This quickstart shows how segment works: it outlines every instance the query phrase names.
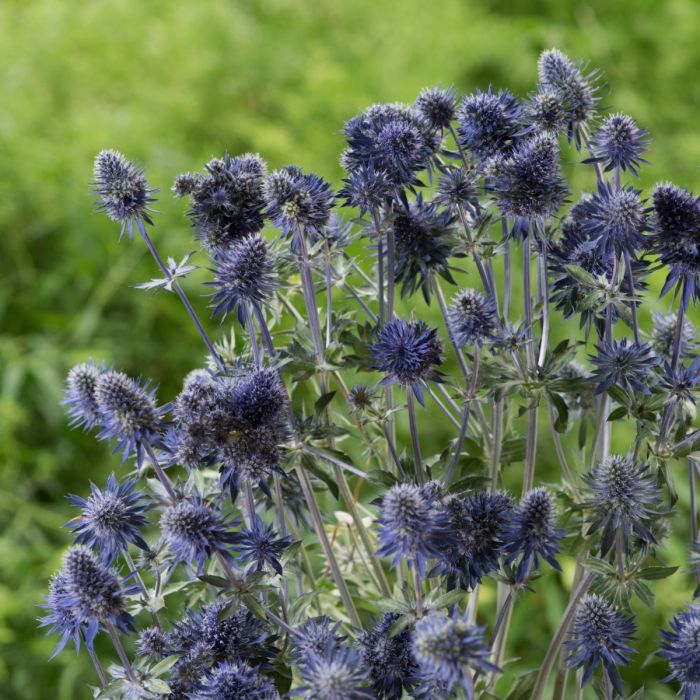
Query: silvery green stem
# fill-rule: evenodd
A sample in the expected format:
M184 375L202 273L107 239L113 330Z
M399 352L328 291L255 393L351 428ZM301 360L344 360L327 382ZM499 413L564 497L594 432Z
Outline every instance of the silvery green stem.
M448 124L448 130L454 141L460 155L463 164L465 169L469 169L469 164L465 153L463 149L457 134L454 129L453 124Z
M597 183L599 185L603 184L604 179L602 170L599 161L593 161L593 165L596 173ZM589 152L589 155L593 156L592 146L586 128L582 126L581 131L586 147Z
M538 407L535 405L528 408L525 463L523 486L522 494L524 495L533 488L534 480L535 467L537 444L538 416Z
M587 591L594 578L594 573L586 572L573 592L560 624L551 641L542 664L531 695L531 700L540 700L543 696L549 676L554 665L556 658L563 643L569 628L574 618L579 601Z
M428 393L431 398L443 413L458 430L460 427L460 421L458 421L449 409L440 399L429 385L425 387ZM459 412L461 415L462 411Z
M530 269L532 233L525 238L523 245L523 300L524 316L527 332L528 342L526 348L527 369L531 372L534 368L535 361L533 343L533 316ZM527 429L523 484L523 495L531 489L534 482L534 477L537 442L537 407L532 399L527 415Z
M256 520L257 515L256 514L255 502L252 490L251 484L246 481L244 489L245 495L247 516L249 521L249 527L252 528Z
M533 312L531 286L531 235L528 235L523 242L523 300L524 320L526 328L528 342L526 346L526 354L528 370L532 370L534 363L534 351L532 345L534 335L532 326L533 320Z
M85 646L91 659L99 679L102 687L106 686L108 682L102 666L93 648L85 644Z
M469 383L469 373L467 367L466 362L462 353L456 342L449 319L448 309L445 298L437 277L433 274L432 279L432 284L446 329L456 358L466 385Z
M463 208L459 206L459 217L467 238L474 262L481 279L485 294L493 300L498 311L498 300L493 286L481 259L473 244L469 227Z
M392 321L394 316L395 292L395 242L393 229L390 226L387 231L387 320Z
M384 248L381 234L379 232L377 242L377 279L378 293L379 315L380 326L384 325L385 319L384 288Z
M383 421L382 426L389 452L396 467L398 475L404 480L406 480L406 475L402 465L387 423Z
M539 353L537 363L539 367L543 367L545 361L549 337L550 316L549 309L549 299L548 278L546 245L543 245L542 253L539 258L539 266L540 290L542 301L542 323Z
M245 309L246 326L249 338L249 342L253 357L255 367L259 369L261 366L261 358L260 351L253 323L253 317L249 309Z
M688 459L689 488L690 496L690 527L693 546L696 544L698 537L697 510L696 495L696 483L695 476L696 464L693 459Z
M492 418L492 438L491 463L490 477L491 491L496 491L498 486L498 479L500 468L500 460L502 445L503 415L504 409L504 400L501 398L495 402Z
M174 290L180 299L203 340L213 360L222 373L225 369L223 363L207 334L188 298L178 282L164 263L147 231L143 222L139 219L137 223L139 231L156 263L167 280L170 280L172 289Z
M135 565L131 556L126 546L122 551L122 553L129 569L133 574L146 601L150 606L151 597L147 588L142 578L140 573ZM158 629L162 629L162 627L157 613L149 608L152 619L154 624Z
M682 341L682 334L685 310L685 305L683 302L683 298L685 290L685 282L683 282L678 284L677 288L680 292L681 302L679 305L673 339L672 354L672 369L676 369L679 361Z
M553 406L548 402L548 410L551 432L556 454L565 477L571 486L575 488L575 483L573 474L569 466L563 447L559 433L556 430L554 426L555 422Z
M143 441L143 446L146 453L157 477L167 492L169 497L173 502L177 500L177 495L170 479L163 471L155 454L151 446L147 441Z
M509 231L507 218L503 217L502 222L503 235L505 240L504 245L504 285L503 308L503 318L507 321L509 317L512 293L512 258L510 242L508 235Z
M330 250L327 243L326 244L328 258L325 263L325 274L326 296L326 332L325 343L327 349L330 345L332 340L332 282L330 258Z
M110 621L106 621L105 625L117 653L128 678L131 682L138 685L138 680L135 674L114 626Z
M417 423L415 404L414 392L411 386L407 386L406 389L409 425L414 461L415 471L417 482L421 487L425 482L425 476L422 461Z
M308 444L303 444L301 447L303 451L307 452L333 464L333 465L348 471L357 476L364 479L367 479L369 475L365 472L359 469L353 465L322 449Z
M422 583L418 567L414 561L414 589L416 597L416 618L419 619L423 617L423 596Z
M498 650L496 646L500 638L500 631L506 619L510 617L510 612L514 598L514 589L510 586L509 591L498 612L497 618L489 641L489 647L495 665L498 666L500 662L498 659ZM480 677L481 671L477 670L474 675L474 683Z
M635 288L631 257L628 251L624 251L624 257L626 272L630 289L630 294L633 299L631 303L632 323L635 341L638 346L640 343L640 333L638 319L637 303L635 299Z
M324 360L323 344L319 321L318 309L306 243L305 237L305 233L300 226L297 230L297 239L299 247L298 259L300 271L303 295L307 313L307 318L312 338L317 363L322 364Z
M622 530L619 526L615 538L615 557L617 569L617 575L621 583L625 580L625 563L622 539Z

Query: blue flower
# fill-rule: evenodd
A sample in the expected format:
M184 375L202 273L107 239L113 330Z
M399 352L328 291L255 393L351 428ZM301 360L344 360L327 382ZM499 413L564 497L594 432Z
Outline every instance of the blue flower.
M617 114L608 115L593 136L592 143L592 157L585 162L599 162L604 163L606 172L618 168L625 171L629 170L633 175L638 176L638 169L642 163L648 163L642 156L645 152L649 143L646 131L639 128L633 119L625 114Z
M590 680L597 667L602 664L603 672L619 695L623 696L622 681L617 666L629 664L629 654L635 650L628 644L633 638L635 626L631 617L626 615L597 595L586 595L579 603L573 625L571 639L565 643L571 651L566 664L571 668L584 668L582 686Z
M556 514L551 496L545 488L537 488L528 492L514 512L504 535L505 543L503 551L506 555L506 562L510 563L521 556L515 575L516 582L525 582L530 578L533 568L537 569L539 565L538 556L542 558L557 570L562 570L555 557L561 548L559 542L563 532L556 526Z
M659 386L665 393L665 401L667 405L674 407L680 404L696 404L698 385L700 381L700 355L697 355L689 365L685 366L681 364L674 369L668 362L664 362L663 373Z
M197 573L201 573L208 558L216 554L228 559L232 558L231 551L232 545L238 541L238 535L230 530L237 523L233 518L223 516L204 502L201 496L195 495L188 500L182 500L166 508L161 515L160 526L164 537L174 558L174 563L183 562L192 566Z
M136 480L128 480L119 485L113 472L108 479L104 492L90 482L91 493L87 500L75 495L68 496L71 503L81 509L81 514L70 520L66 525L76 536L75 543L87 545L100 550L103 558L108 565L122 552L127 549L129 541L144 550L148 550L148 546L140 536L139 529L146 525L146 519L143 514L146 508L143 494L135 490Z
M318 620L310 619L293 632L292 639L294 647L294 655L299 659L305 659L311 652L321 656L327 649L336 650L345 638L337 633L341 622L333 622L326 616L322 616Z
M72 640L75 646L76 652L79 652L82 637L87 629L86 624L78 617L72 601L69 597L69 582L67 573L61 570L52 577L49 583L49 590L44 602L38 606L49 611L47 615L40 619L40 627L49 627L47 634L59 633L61 636L50 658L53 658L63 650L68 642Z
M266 241L258 234L252 234L237 241L217 255L214 260L213 281L204 283L215 288L215 292L212 298L214 308L213 316L220 316L224 318L238 308L241 324L245 324L245 310L249 304L259 304L268 301L278 286L275 259Z
M677 314L673 312L666 314L655 312L652 316L652 327L650 343L657 357L671 360L675 332L677 323ZM694 357L697 353L699 347L695 341L696 331L691 321L684 317L681 329L681 336L679 358L686 358Z
M566 129L568 116L562 97L556 92L548 88L544 88L531 96L524 107L523 116L524 123L533 127L537 130L554 135L562 133Z
M96 156L94 164L94 185L98 200L98 207L108 215L110 219L121 223L120 239L127 230L130 238L133 238L133 225L140 222L151 223L149 204L155 200L151 195L157 190L149 189L148 183L143 174L143 168L138 168L120 153L113 150L103 150Z
M494 94L490 86L486 92L478 91L474 94L465 96L457 110L459 144L473 153L481 162L495 155L509 155L522 132L522 107L515 97L506 89Z
M263 570L266 564L272 567L281 576L283 571L279 558L289 547L293 542L292 538L288 536L277 538L274 528L270 525L266 526L260 518L256 517L250 528L244 528L240 533L240 538L237 544L237 548L243 561L255 563L257 571Z
M69 407L67 413L71 420L70 424L72 428L77 427L84 427L87 431L100 421L100 414L95 394L98 377L105 371L104 365L96 366L91 358L87 363L80 363L71 368L68 374L66 382L65 398L62 403Z
M195 697L202 700L276 700L280 697L273 682L260 674L257 669L240 662L224 661L207 673L201 681Z
M413 648L416 659L426 677L435 679L446 687L448 692L452 694L455 688L460 688L468 700L474 700L474 690L472 672L477 670L486 673L501 672L498 667L489 662L490 649L483 639L484 627L478 627L473 625L456 611L451 617L432 612L417 621L413 637Z
M376 213L390 197L393 191L393 187L385 171L376 169L372 164L361 164L350 172L344 180L344 186L339 193L345 200L346 206L357 207L360 211L361 217L368 213Z
M453 335L458 346L482 344L484 340L489 340L495 336L500 325L497 314L495 304L490 298L486 298L478 291L473 288L459 291L453 298L452 303L448 310L448 316Z
M412 630L406 626L395 634L391 634L392 627L401 617L395 613L383 613L378 621L369 629L361 631L357 636L356 643L362 662L368 668L373 687L378 696L386 700L400 700L403 696L404 690L411 694L420 681L419 670L412 650Z
M433 202L443 207L458 218L462 212L466 212L473 216L479 211L479 196L476 178L476 169L468 169L463 166L456 168L450 168L443 171L437 185L437 190Z
M684 700L692 700L700 697L700 621L700 606L692 605L686 610L681 612L674 616L670 623L670 630L661 630L662 640L659 656L668 660L671 672L663 681L677 680L681 685L681 691Z
M434 366L442 364L442 344L437 336L437 329L431 328L421 321L406 321L402 319L397 319L386 324L379 332L376 343L370 345L373 367L387 375L382 381L383 385L397 383L404 386L411 386L422 403L422 390L420 386L429 380L441 382L441 375Z
M588 534L601 532L601 554L605 555L613 547L616 535L620 535L624 551L628 553L630 537L634 534L642 541L655 544L656 540L647 527L656 513L655 507L659 504L658 488L655 479L648 471L648 465L636 463L631 456L612 455L604 460L583 477L590 495L585 504L592 512Z
M415 102L414 106L421 115L430 128L437 130L446 129L454 119L457 105L456 94L454 88L450 87L445 88L439 87L422 89Z
M610 342L603 340L596 347L597 355L591 356L591 362L595 367L593 378L597 384L595 394L606 392L612 385L619 385L630 391L638 391L644 394L650 394L648 383L652 369L657 364L657 360L649 344L643 343L639 345L633 344L624 338L619 341L614 339Z
M396 249L396 261L395 276L396 282L402 284L401 295L405 296L412 295L419 287L429 304L432 278L432 274L439 274L449 281L453 282L449 269L448 258L453 254L454 242L453 216L448 210L440 210L435 202L425 202L420 193L407 209L399 209L395 215L392 224Z
M302 694L309 700L371 700L377 696L367 687L368 676L366 669L361 666L357 652L349 646L329 647L320 654L312 651L305 656L300 668L302 684L292 695Z
M136 644L136 651L139 656L146 656L151 658L151 660L159 660L165 657L169 654L169 645L165 634L160 627L153 626L145 628L139 632L138 638Z
M380 546L376 553L381 556L393 556L392 566L397 566L401 560L405 559L410 567L415 566L420 574L424 576L426 559L438 556L443 548L447 547L451 540L448 518L418 486L405 483L395 485L388 490L382 502L380 517L377 521L379 528L378 538Z

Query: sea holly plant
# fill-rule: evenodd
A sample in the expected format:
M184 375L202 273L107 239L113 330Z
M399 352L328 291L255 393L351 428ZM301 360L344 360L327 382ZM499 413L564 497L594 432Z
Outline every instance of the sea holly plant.
M654 640L669 673L658 676L689 700L700 697L700 612L691 599L659 634L636 623L640 606L653 606L656 582L669 576L692 597L700 588L696 502L700 433L694 426L700 379L695 332L688 313L700 296L700 199L682 186L665 182L644 193L635 180L646 163L649 136L629 115L600 113L598 75L553 48L540 56L537 83L528 97L485 86L466 96L441 85L421 91L414 104L375 104L345 123L344 177L338 186L293 165L270 171L259 154L226 154L174 179L173 194L186 201L200 260L160 256L155 195L144 170L113 149L98 153L93 171L98 207L150 253L161 275L134 287L176 296L204 342L176 396L163 396L152 379L130 376L105 358L88 359L69 370L64 401L71 424L109 442L120 456L109 479L68 497L75 510L65 532L74 539L48 586L41 623L57 639L56 654L69 644L92 658L94 698L257 700L299 696L316 700L487 698L647 697L625 677L638 641ZM533 605L555 585L569 598L545 645L514 649L513 612ZM676 493L681 482L690 490L688 562L674 560L664 542L683 515ZM564 161L580 169L584 190L574 193L562 174ZM186 276L197 267L209 272L198 294ZM661 270L661 290L649 274Z

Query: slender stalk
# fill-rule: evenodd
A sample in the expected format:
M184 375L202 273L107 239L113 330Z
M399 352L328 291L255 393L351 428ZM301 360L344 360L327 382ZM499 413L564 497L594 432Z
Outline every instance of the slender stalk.
M531 700L541 700L545 690L547 682L562 644L575 615L578 603L588 589L594 578L594 573L586 572L581 579L577 587L573 592L560 624L551 641L542 664L531 695Z
M419 619L423 617L423 594L422 583L418 567L414 562L414 587L416 598L416 618Z
M128 678L132 683L137 684L139 683L128 658L114 626L111 622L107 621L105 626L111 638L113 644Z
M406 389L409 425L414 460L415 472L418 484L422 486L425 482L425 476L423 468L418 431L416 414L414 392L412 387L408 386Z
M223 363L206 332L188 298L177 280L164 263L147 231L143 222L139 219L137 223L139 231L156 263L166 279L170 280L170 286L176 293L185 307L187 312L203 340L213 360L222 373L225 369Z
M625 563L622 539L622 533L621 528L618 528L615 540L615 557L617 569L617 575L621 583L625 580Z
M396 467L398 473L404 481L407 477L407 476L404 470L397 452L396 447L388 426L386 422L383 422L382 427L388 448L390 454L393 462Z
M332 273L331 275L332 268L330 260L330 248L326 240L326 252L327 258L325 262L325 276L326 298L326 326L325 345L327 349L330 346L332 338Z
M129 569L134 576L140 588L146 602L150 605L152 599L139 571L135 565L131 556L126 546L122 552L122 553ZM162 627L157 613L149 608L152 620L154 624L157 628L162 629Z
M321 448L306 444L301 445L301 449L330 463L338 467L348 471L357 476L364 479L367 479L369 475L365 472L357 468L353 465L341 459Z
M378 233L377 248L377 283L378 289L379 321L381 327L383 325L386 319L385 311L384 292L384 251L383 240L380 233Z
M672 351L672 369L676 369L679 361L682 341L682 333L684 321L685 305L682 298L685 296L685 282L683 282L677 286L681 291L681 302L677 314L676 325L674 331Z
M554 426L555 425L554 410L552 405L548 403L548 410L551 432L556 454L563 472L566 479L573 488L576 488L574 477L567 460L560 437Z
M544 245L539 260L539 267L540 289L542 300L542 321L541 336L539 352L537 363L539 367L543 367L546 355L548 345L550 321L549 310L549 297L546 247Z
M389 227L386 232L387 252L387 320L392 321L394 316L395 294L395 256L396 258L394 233L392 227Z
M429 385L426 388L430 396L435 403L454 426L458 429L460 428L460 421L457 420L449 409L445 405ZM460 410L460 415L462 412Z
M501 398L495 402L492 418L492 441L490 481L492 491L496 491L498 487L498 480L500 469L500 460L502 445L503 415L504 413L504 400Z
M514 601L514 592L513 588L509 588L509 591L498 612L497 618L489 641L489 647L496 666L499 662L493 656L494 652L496 651L495 646L499 639L501 628L507 616L509 617L511 608ZM473 679L475 683L481 674L481 670L477 670Z
M455 339L449 319L448 307L441 287L437 279L434 275L432 278L432 286L436 296L447 332L456 358L463 377L465 382L465 385L469 383L469 374L464 356Z
M640 334L638 318L637 302L635 296L635 285L630 253L625 249L624 254L625 268L630 289L630 294L632 298L631 307L633 331L636 345L640 345Z
M506 322L509 318L512 294L512 255L510 241L508 237L509 231L508 222L506 218L502 218L502 228L505 241L504 246L504 282L503 305L503 317Z
M253 316L247 308L245 312L247 330L249 338L249 342L253 357L254 364L256 368L261 368L261 355L253 323Z
M523 487L522 494L525 495L528 491L532 489L534 482L535 466L537 446L538 414L538 408L535 404L528 409L527 422L526 449L524 471Z
M143 446L156 475L168 494L169 498L173 501L177 501L177 496L172 483L168 476L163 471L155 454L151 446L147 441L143 441Z
M99 679L102 687L106 686L108 682L102 666L96 654L95 650L86 644L85 646L91 659Z
M482 282L485 293L492 299L498 310L498 300L488 274L478 253L474 247L469 227L463 208L459 206L459 217L467 238L474 262Z
M696 489L696 463L691 458L688 461L689 486L690 498L690 525L692 541L693 546L697 543L698 535L697 510Z

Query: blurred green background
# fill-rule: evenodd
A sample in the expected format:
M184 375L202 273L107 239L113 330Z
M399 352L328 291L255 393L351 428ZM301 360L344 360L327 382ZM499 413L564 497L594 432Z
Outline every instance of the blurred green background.
M200 341L185 320L176 299L165 294L152 298L129 287L156 273L141 244L118 243L116 227L93 211L89 185L93 157L100 148L113 147L146 164L151 184L163 190L154 237L163 252L178 258L195 247L182 205L167 194L174 174L198 168L214 154L260 151L273 168L293 161L339 183L342 122L373 101L412 100L423 86L452 84L462 93L489 86L509 87L521 97L534 87L537 55L551 45L604 71L603 106L632 113L653 138L642 185L666 178L700 191L700 131L699 126L700 4L693 0L578 1L572 0L495 0L385 3L377 0L267 0L256 2L145 0L3 0L0 4L0 418L0 699L88 698L84 683L93 681L89 662L68 650L49 663L53 642L36 629L36 606L69 538L60 526L71 515L63 494L85 491L88 478L101 482L119 461L90 437L68 431L59 405L65 371L90 355L157 379L164 397L172 397L185 371L201 363ZM566 591L552 577L542 595L524 598L514 619L515 650L546 647L548 625L557 621L565 602ZM658 660L641 668L656 641L655 627L682 607L690 591L688 577L680 573L660 585L657 609L641 615L645 643L626 676L636 684L665 674ZM685 520L678 518L679 535L666 550L669 563L685 564ZM438 428L425 434L435 451L446 435ZM672 697L655 682L646 697ZM190 280L194 297L202 293Z

